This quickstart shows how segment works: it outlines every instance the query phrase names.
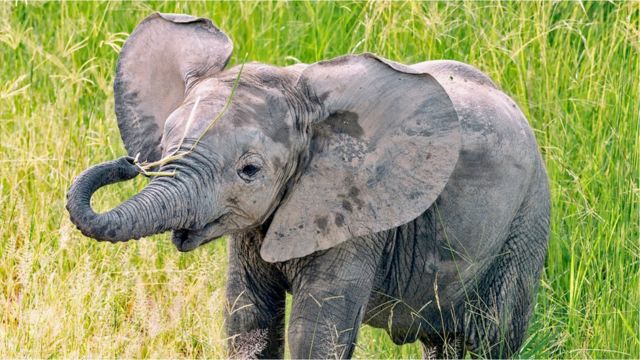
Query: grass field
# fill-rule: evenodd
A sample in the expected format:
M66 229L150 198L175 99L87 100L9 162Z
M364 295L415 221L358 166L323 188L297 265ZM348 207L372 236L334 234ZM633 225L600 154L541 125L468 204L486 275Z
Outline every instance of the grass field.
M486 72L519 104L535 131L551 180L553 217L549 251L529 336L519 356L527 358L640 358L640 280L639 199L640 3L495 3L491 2L431 3L92 3L0 3L0 357L224 357L223 306L227 246L222 240L185 255L177 252L165 234L142 241L116 245L98 243L82 236L70 223L64 206L66 192L74 176L90 165L125 155L114 118L112 84L118 51L136 23L153 11L190 13L212 18L235 41L234 64L244 58L281 65L322 60L347 53L372 52L406 63L445 58L468 62ZM363 327L356 357L397 358L420 357L419 345L395 346L383 331ZM107 209L143 187L144 178L99 192L94 202L99 209Z

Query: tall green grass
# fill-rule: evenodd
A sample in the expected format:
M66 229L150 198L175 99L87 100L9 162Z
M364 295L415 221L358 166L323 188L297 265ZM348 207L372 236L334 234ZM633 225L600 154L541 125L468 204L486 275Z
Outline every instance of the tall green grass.
M434 3L264 2L224 3L0 3L0 357L224 357L223 313L226 247L223 240L187 254L178 254L165 236L113 246L85 238L73 228L64 209L65 194L74 176L86 167L124 154L113 111L112 79L118 51L136 23L153 11L189 13L209 17L230 35L236 45L232 64L244 58L281 65L322 60L347 53L372 52L406 63L445 58L471 63L491 76L521 106L535 132L548 169L553 199L553 216L549 250L534 316L521 357L604 358L640 358L640 281L639 198L640 4L636 2L610 3L566 2L521 3L477 2ZM356 353L358 357L420 357L418 345L396 347L381 330L363 327ZM93 203L103 210L130 196L145 184L142 179L100 191Z

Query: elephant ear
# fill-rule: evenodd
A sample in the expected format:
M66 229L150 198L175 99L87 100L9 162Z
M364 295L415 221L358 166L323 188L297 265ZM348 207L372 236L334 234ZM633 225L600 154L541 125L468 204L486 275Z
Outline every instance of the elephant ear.
M311 65L301 73L298 85L312 97L317 97L322 113L312 125L311 158L297 182L289 191L274 215L261 249L261 255L266 261L277 262L308 255L315 251L329 248L352 238L367 235L397 227L416 218L430 207L444 188L456 164L461 144L459 121L451 100L440 84L430 75L370 54L347 56Z
M114 85L115 109L121 136L130 157L138 154L141 161L157 161L162 155L161 140L166 119L184 100L186 91L199 79L216 73L224 68L231 54L233 46L231 40L208 19L176 14L164 14L156 13L143 20L135 29L122 48L118 61Z

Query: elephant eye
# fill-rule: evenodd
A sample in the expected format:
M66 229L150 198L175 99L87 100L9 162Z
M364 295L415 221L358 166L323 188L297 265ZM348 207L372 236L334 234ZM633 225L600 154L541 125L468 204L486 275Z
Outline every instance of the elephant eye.
M261 170L258 166L251 164L244 165L238 174L243 180L247 181L251 181L256 174Z

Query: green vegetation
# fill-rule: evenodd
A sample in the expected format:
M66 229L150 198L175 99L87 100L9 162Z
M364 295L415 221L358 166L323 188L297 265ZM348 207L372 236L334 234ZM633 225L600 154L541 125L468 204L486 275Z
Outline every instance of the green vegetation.
M639 199L640 5L636 2L612 3L550 2L538 3L346 3L301 2L297 3L1 3L0 13L0 357L224 357L223 305L226 257L225 241L219 241L188 254L177 253L165 234L143 241L114 245L99 243L82 236L70 223L64 207L66 192L74 176L90 165L125 155L115 122L112 83L118 51L136 24L153 11L190 13L209 17L230 35L236 45L232 64L244 58L281 65L322 60L347 53L372 52L406 63L445 58L471 63L491 76L520 105L535 131L552 183L553 213L549 252L529 335L520 356L542 358L640 358L640 280ZM420 357L419 345L396 347L383 331L363 327L356 357ZM99 192L93 202L103 210L130 196L145 184L144 178Z

